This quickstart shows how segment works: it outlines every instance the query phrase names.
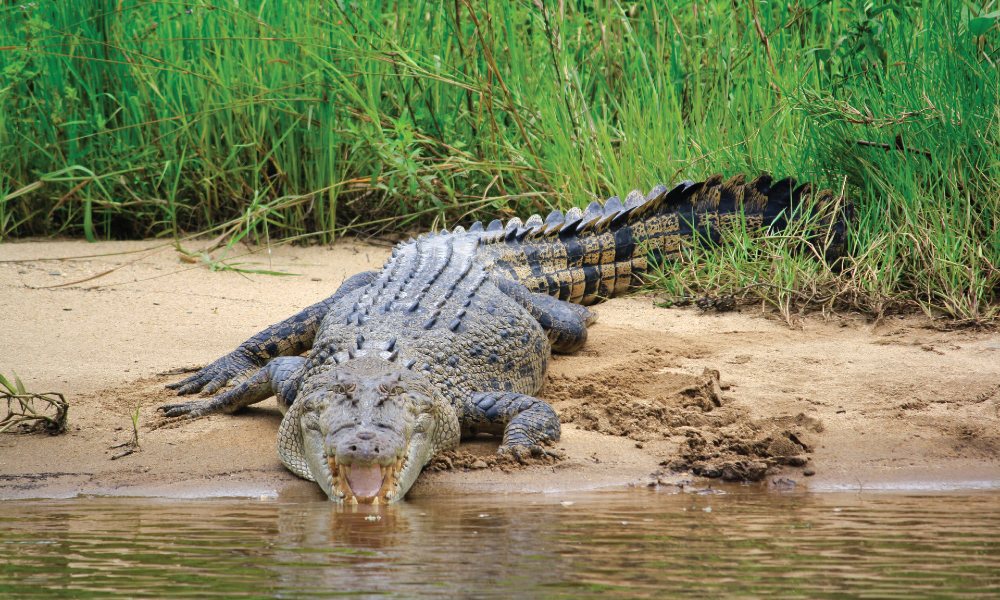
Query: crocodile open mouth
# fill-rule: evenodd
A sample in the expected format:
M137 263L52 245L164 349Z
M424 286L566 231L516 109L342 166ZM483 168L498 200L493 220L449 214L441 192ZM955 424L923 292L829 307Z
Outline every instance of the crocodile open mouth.
M338 464L335 457L330 456L327 460L330 472L333 476L332 487L335 494L347 504L378 504L392 501L396 492L398 476L405 466L407 457L399 457L395 462L388 465L372 464Z

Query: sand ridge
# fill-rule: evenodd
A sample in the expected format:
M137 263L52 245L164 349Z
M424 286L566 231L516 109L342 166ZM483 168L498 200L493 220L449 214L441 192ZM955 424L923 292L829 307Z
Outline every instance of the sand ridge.
M627 485L674 485L688 481L751 480L806 489L1000 487L1000 339L995 332L944 331L922 317L890 318L877 325L855 316L806 317L792 327L753 308L722 314L686 309L658 309L650 297L634 296L601 304L586 347L573 356L554 356L541 397L551 402L563 420L563 437L553 450L562 457L525 468L494 460L495 439L474 439L421 476L412 494L554 492ZM62 391L71 403L69 432L61 436L0 434L0 498L70 496L85 494L177 496L284 495L321 499L319 488L286 472L274 450L279 413L273 399L239 413L180 422L163 420L154 409L174 398L162 385L178 378L175 370L204 364L227 352L256 331L328 295L350 274L381 266L389 248L346 239L330 247L235 248L228 255L238 267L295 273L287 278L214 269L184 261L170 246L157 242L27 241L0 245L0 308L8 323L0 350L0 373L17 373L33 391ZM132 435L131 414L138 405L140 451L112 460Z

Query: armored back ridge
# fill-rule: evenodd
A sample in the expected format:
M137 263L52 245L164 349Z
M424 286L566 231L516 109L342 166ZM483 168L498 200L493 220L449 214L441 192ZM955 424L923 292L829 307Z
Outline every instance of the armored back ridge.
M544 220L537 214L523 222L516 217L505 224L495 220L486 228L480 253L497 270L531 290L577 304L590 305L620 294L641 283L641 275L651 266L677 253L683 245L697 237L704 241L719 242L721 230L744 217L749 228L769 227L775 230L783 230L793 212L808 209L824 211L822 222L829 226L829 240L823 240L827 257L832 259L844 251L844 221L834 215L837 198L827 189L812 195L809 184L797 186L792 178L775 181L766 173L748 182L740 175L724 180L720 174L698 183L685 181L670 189L659 185L644 195L638 191L631 192L623 202L614 196L602 204L596 201L583 210L575 208L564 213L553 211ZM477 222L469 231L479 231L483 226Z
M278 432L278 455L291 472L319 483L332 501L358 503L392 502L401 499L435 453L458 445L460 437L485 432L503 436L498 452L517 458L546 455L546 446L560 437L559 418L548 404L533 396L541 386L551 352L573 352L584 344L594 315L584 307L635 287L649 266L672 256L691 238L718 241L725 226L744 217L749 226L782 229L795 211L820 211L824 250L832 257L843 248L844 226L831 193L809 194L809 187L763 175L748 183L741 177L683 183L671 189L659 186L646 195L633 191L623 203L617 198L561 213L490 223L425 235L397 246L381 270L351 276L332 296L256 334L233 351L173 386L180 394L215 391L236 378L243 382L211 399L161 406L168 416L231 412L274 395L285 414Z

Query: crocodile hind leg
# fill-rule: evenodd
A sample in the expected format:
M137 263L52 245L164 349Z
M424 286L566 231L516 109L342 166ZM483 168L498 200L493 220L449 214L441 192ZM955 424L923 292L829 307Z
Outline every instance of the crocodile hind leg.
M214 393L230 381L246 375L264 366L270 359L280 356L294 356L310 349L320 323L332 305L345 295L370 283L377 275L378 271L367 271L348 278L332 296L308 307L290 318L266 328L241 344L238 348L201 369L193 375L179 382L167 385L171 389L176 389L179 396L199 392L207 394Z
M521 284L504 278L497 282L498 288L527 309L531 314L547 332L553 351L558 353L567 354L575 352L584 344L587 338L587 326L596 320L596 313L583 306L565 301L545 294L533 292Z
M294 403L306 358L297 357L279 357L272 360L247 379L238 385L210 399L163 405L158 408L168 417L185 416L194 417L221 412L232 413L242 408L276 395L283 412Z
M557 441L560 437L560 425L559 418L548 403L532 396L511 392L481 392L474 394L465 404L461 420L463 436L468 437L480 432L503 434L503 440L498 452L511 454L520 459L526 455L552 455L551 451L545 448L546 444Z

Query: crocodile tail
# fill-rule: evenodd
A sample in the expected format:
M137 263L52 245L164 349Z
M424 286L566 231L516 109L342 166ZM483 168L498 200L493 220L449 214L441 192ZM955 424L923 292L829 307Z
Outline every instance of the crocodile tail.
M642 284L642 274L657 263L671 259L687 243L697 239L714 242L721 240L721 230L745 218L748 227L780 231L787 226L790 218L804 214L817 215L818 226L810 241L820 243L829 261L843 255L847 209L842 199L828 190L813 192L809 184L798 185L793 178L774 181L769 174L762 174L748 182L740 175L725 179L719 174L701 182L685 181L671 188L656 186L647 195L633 190L623 202L615 196L602 203L595 201L585 209L573 208L564 214L556 210L543 219L537 214L524 221L514 218L505 223L496 220L486 227L476 222L468 231L481 233L480 255L492 261L492 267L531 289L582 305L594 304Z

